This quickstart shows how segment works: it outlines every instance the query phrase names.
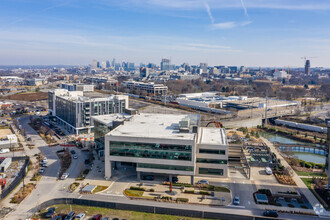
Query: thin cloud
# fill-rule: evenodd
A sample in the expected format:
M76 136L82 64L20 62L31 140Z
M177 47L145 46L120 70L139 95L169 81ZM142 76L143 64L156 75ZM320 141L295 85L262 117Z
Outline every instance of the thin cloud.
M185 44L185 45L197 48L204 49L230 49L232 48L228 46L218 45L207 44L191 43L187 43L189 44Z
M241 0L241 4L244 11L246 17L249 18L248 12L243 0Z
M214 20L210 7L206 0L204 0L204 4L207 12L212 24L214 24L215 21Z
M230 29L235 28L240 26L244 26L248 25L252 23L252 21L248 21L238 22L231 21L229 22L224 22L212 24L211 27L212 30L219 30Z

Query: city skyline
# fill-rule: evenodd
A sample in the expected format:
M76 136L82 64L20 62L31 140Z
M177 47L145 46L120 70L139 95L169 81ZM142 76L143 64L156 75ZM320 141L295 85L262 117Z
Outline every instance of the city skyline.
M328 60L330 49L329 31L330 3L324 0L310 1L304 0L280 1L244 0L231 1L199 0L164 1L154 0L128 0L124 2L112 1L75 1L29 1L17 0L13 1L5 0L1 9L0 22L0 65L53 65L57 64L72 65L89 65L93 59L102 60L111 60L114 56L117 60L133 62L137 64L153 62L159 65L162 58L171 58L172 62L178 65L185 62L192 64L207 63L211 66L217 65L297 67L304 67L305 63L301 57L312 56L311 67L321 66L330 67Z

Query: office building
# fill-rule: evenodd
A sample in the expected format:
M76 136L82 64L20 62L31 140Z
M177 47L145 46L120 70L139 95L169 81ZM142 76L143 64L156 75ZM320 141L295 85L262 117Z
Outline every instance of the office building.
M100 67L100 63L96 60L93 60L92 67L92 69L98 69Z
M162 71L166 71L171 70L170 60L168 59L162 59L161 64L161 69Z
M221 128L214 128L198 127L199 123L199 115L194 114L188 115L144 114L138 114L124 121L123 124L112 130L105 136L105 175L107 179L112 178L112 168L116 167L116 163L128 164L136 168L138 180L142 174L152 174L169 176L184 175L191 176L191 182L194 182L194 176L218 177L227 177L228 145L225 130Z
M274 78L277 79L284 79L288 78L288 75L286 71L275 71L274 74Z
M94 90L94 85L83 84L73 83L62 83L61 86L62 89L65 89L69 91L78 91L89 92L93 92Z
M148 94L149 95L158 96L162 96L166 95L168 88L168 87L162 84L155 84L152 82L148 83L131 81L125 81L120 85L127 87L125 88L129 88L131 90L138 89L142 91L146 91Z
M208 71L208 64L206 63L200 63L200 68L202 71L202 73L207 73Z
M140 70L140 78L145 78L149 76L149 69L145 67L141 67Z
M305 65L305 75L310 75L311 74L310 69L310 60L306 60Z
M91 116L97 115L101 115L117 113L123 113L128 106L128 97L123 95L116 95L106 96L102 94L98 93L85 93L82 91L69 91L65 89L56 89L48 93L49 97L49 109L50 115L55 116L58 120L58 122L64 126L69 132L77 134L88 133L93 132L94 125L92 120L91 122Z

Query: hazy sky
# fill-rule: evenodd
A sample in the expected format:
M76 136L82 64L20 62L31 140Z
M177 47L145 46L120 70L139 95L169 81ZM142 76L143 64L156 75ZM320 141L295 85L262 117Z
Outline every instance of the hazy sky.
M131 61L137 64L151 62L158 64L162 58L171 58L173 63L178 64L185 62L192 64L206 62L210 65L278 66L303 66L304 60L300 57L311 56L311 67L319 66L330 67L330 0L38 0L0 0L0 64L8 65L15 64L90 64L93 59L103 60L115 58L119 61Z

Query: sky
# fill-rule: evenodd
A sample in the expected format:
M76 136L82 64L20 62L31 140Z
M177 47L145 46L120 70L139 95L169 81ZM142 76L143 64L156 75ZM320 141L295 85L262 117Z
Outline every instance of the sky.
M126 61L133 62L137 65L151 62L159 65L162 58L170 58L173 63L179 65L185 62L191 65L197 65L201 62L207 62L210 66L217 65L232 65L254 67L302 67L304 63L304 57L311 57L311 67L330 67L330 0L0 0L0 65L53 65L57 64L74 65L84 65L91 64L93 59L101 61L114 59L119 62Z

